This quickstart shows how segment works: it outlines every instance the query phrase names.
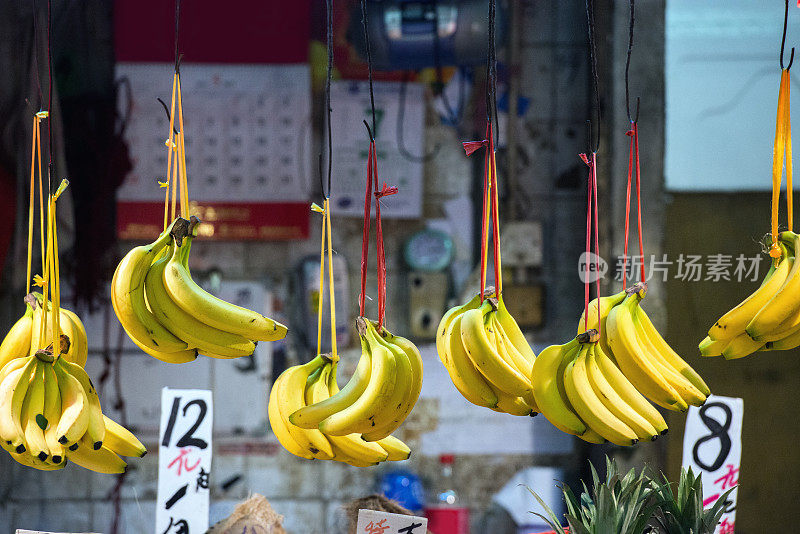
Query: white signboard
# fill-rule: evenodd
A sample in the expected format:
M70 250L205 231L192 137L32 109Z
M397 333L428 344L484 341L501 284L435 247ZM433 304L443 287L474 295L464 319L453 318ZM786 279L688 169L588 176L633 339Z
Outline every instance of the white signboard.
M779 57L785 3L748 0L671 0L666 2L665 69L666 112L665 177L667 189L675 191L712 191L767 190L771 188L772 157L780 76ZM800 28L797 8L790 1L785 58L786 65ZM793 102L793 122L800 120L800 106ZM634 49L634 61L642 61L646 51ZM792 91L797 94L796 72L792 69ZM658 142L643 135L643 144Z
M725 491L738 484L741 455L741 434L743 411L743 399L711 395L702 407L690 407L687 417L683 448L683 466L692 468L694 472L702 475L704 507L710 507ZM734 489L728 496L724 512L715 534L730 534L734 532L736 503L738 490Z
M166 534L204 534L209 526L209 488L212 451L212 421L213 407L211 390L163 388L162 393L162 404L159 440L159 463L158 492L156 506L156 532Z
M310 133L310 73L308 65L224 65L183 63L181 71L182 97L186 138L186 159L191 198L198 201L234 202L271 201L305 201L308 197L311 172ZM174 64L170 63L119 63L116 76L129 79L131 90L131 113L124 133L134 167L117 193L120 201L163 201L164 192L156 182L164 180L167 164L165 141L169 133L169 124L166 113L157 98L170 105Z
M395 514L379 511L363 509L359 510L356 531L357 534L426 534L428 519L414 516L399 514Z
M381 198L381 216L392 218L416 218L421 216L423 163L419 156L424 154L424 119L425 105L423 85L415 83L406 83L403 103L400 98L402 82L374 82L374 92L376 110L374 134L378 156L377 167L380 188L384 183L399 188L399 193ZM363 120L372 125L369 85L366 81L338 81L331 84L331 117L333 150L332 215L363 216L369 138ZM402 141L398 136L402 126Z

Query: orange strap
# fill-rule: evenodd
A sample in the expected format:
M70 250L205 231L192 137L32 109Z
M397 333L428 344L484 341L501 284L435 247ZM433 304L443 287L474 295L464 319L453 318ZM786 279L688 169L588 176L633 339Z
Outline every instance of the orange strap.
M779 204L784 162L786 167L787 181L786 195L787 199L787 218L789 230L793 228L792 168L791 153L790 100L790 77L788 69L784 69L781 74L776 123L776 129L773 153L772 183L771 222L772 245L770 249L770 257L779 258L781 254L778 244L779 234Z

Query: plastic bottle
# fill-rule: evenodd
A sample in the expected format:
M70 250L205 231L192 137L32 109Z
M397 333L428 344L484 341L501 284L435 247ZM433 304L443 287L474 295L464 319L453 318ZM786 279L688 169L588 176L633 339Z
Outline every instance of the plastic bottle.
M431 498L425 512L429 521L427 529L437 534L469 534L469 509L465 507L460 499L454 480L454 457L451 453L439 456L440 474L438 482L430 493Z

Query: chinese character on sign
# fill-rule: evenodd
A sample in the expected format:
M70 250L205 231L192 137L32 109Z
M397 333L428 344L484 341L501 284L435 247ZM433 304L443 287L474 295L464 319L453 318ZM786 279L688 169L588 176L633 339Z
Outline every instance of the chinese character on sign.
M738 476L739 468L735 468L734 464L726 464L727 472L721 477L715 480L714 483L717 484L721 483L723 491L729 487L732 487L738 484Z
M176 457L169 463L167 467L172 468L177 462L177 475L180 476L184 470L190 472L197 468L201 460L199 459L195 462L193 466L189 467L189 460L188 456L190 451L188 448L182 448Z
M402 528L398 530L398 534L412 534L417 527L422 527L422 523L416 523L412 522L409 526Z
M206 472L204 468L201 466L197 479L196 491L199 491L199 489L208 489L209 485L209 477L210 473Z
M181 519L176 521L170 516L170 522L168 526L162 534L190 534L188 525L186 519ZM170 530L173 528L174 526L174 530Z
M367 534L384 534L384 532L390 528L389 525L385 525L386 519L382 519L378 522L370 521L366 526L364 533Z
M734 530L735 524L734 522L729 522L727 518L724 518L720 524L718 525L719 529L717 534L734 534Z
M740 253L736 259L736 266L734 270L734 275L739 283L744 279L748 279L750 275L749 281L757 281L760 263L763 259L763 255L758 255L749 258Z

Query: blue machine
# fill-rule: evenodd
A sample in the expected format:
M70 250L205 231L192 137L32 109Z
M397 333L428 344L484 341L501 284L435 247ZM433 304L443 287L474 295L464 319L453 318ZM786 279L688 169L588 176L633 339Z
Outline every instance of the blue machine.
M368 26L371 54L374 67L379 70L416 70L430 67L478 65L486 62L488 23L487 0L367 0ZM366 59L366 54L360 8L358 6L351 14L347 37L362 57ZM496 34L498 43L502 42L505 25L503 2L498 2L496 10Z

